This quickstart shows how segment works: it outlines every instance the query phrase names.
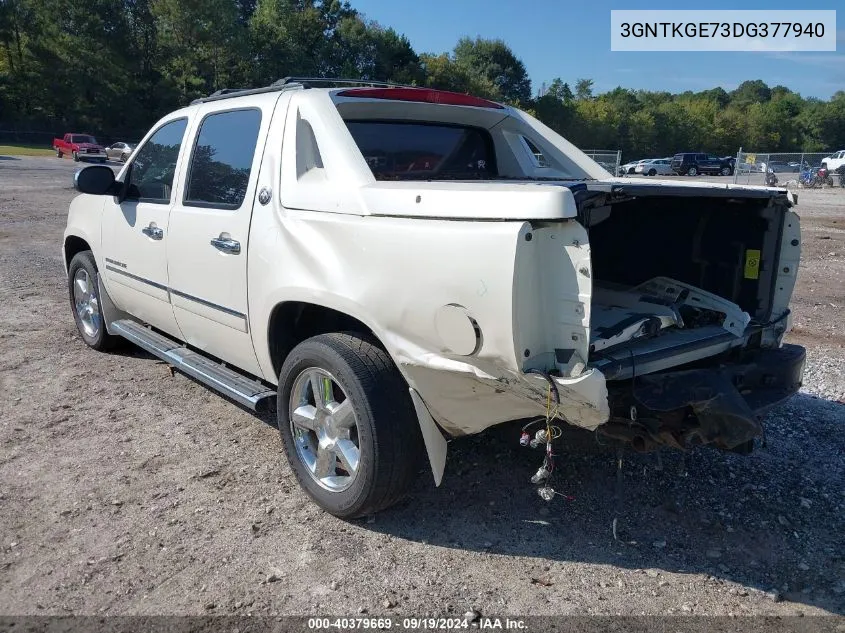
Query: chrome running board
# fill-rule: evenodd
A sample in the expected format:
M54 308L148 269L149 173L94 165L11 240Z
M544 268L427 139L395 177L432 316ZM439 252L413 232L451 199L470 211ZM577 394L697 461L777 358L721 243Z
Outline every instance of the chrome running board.
M184 373L246 407L256 410L276 396L276 391L255 380L246 377L212 360L149 328L129 319L121 319L110 323L109 331L121 336L168 363Z

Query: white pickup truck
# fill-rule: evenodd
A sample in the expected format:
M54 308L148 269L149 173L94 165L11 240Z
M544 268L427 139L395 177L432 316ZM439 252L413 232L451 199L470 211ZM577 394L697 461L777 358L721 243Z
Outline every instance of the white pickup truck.
M840 150L842 151L835 152L821 161L821 166L831 172L836 172L844 167L845 167L845 150Z
M362 516L400 499L426 456L438 485L443 475L448 439L482 431L492 425L554 413L564 422L628 442L638 450L706 444L747 453L762 430L759 414L794 393L801 384L805 350L782 343L800 256L800 223L785 189L615 178L550 129L520 110L463 94L409 87L336 81L284 80L266 88L215 93L156 122L118 175L104 165L78 171L63 244L71 306L82 340L93 349L106 350L122 336L248 408L275 403L285 453L302 487L323 509L342 517Z

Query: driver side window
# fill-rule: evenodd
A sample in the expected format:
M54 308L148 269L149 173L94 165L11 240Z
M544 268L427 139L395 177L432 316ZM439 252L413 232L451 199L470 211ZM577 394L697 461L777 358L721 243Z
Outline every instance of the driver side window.
M128 175L129 181L127 199L158 204L169 204L177 160L187 126L187 119L183 118L168 122L156 131L137 152L129 168Z

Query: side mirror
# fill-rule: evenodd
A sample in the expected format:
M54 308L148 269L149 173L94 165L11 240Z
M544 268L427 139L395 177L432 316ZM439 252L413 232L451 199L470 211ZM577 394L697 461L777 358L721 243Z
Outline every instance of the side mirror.
M85 193L95 195L115 195L117 191L115 176L111 168L103 165L92 165L79 170L74 177L74 188L81 193Z

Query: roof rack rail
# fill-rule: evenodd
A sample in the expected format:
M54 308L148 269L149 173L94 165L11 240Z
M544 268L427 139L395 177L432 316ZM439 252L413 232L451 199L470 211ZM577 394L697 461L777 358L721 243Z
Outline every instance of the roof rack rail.
M330 84L344 86L348 86L352 85L356 86L379 87L416 87L391 82L367 80L363 79L335 78L296 77L286 77L274 82L273 86L283 86L293 84L299 84L306 88L313 87L313 84Z
M196 99L191 102L192 105L240 96L280 91L290 89L305 89L324 84L328 85L374 87L399 88L414 88L418 87L388 82L359 79L336 78L300 77L285 77L274 82L268 86L257 88L226 88L218 90L206 97Z

